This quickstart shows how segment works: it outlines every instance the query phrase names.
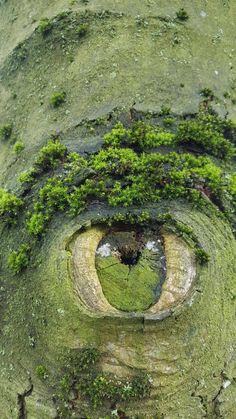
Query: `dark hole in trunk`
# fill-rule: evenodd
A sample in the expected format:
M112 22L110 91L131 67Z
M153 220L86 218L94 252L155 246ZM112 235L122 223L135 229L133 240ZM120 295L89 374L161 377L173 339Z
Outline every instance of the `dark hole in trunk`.
M137 264L141 255L141 253L140 251L132 252L134 253L129 252L125 252L121 250L120 252L121 254L120 259L122 264L128 265L129 266L133 266Z

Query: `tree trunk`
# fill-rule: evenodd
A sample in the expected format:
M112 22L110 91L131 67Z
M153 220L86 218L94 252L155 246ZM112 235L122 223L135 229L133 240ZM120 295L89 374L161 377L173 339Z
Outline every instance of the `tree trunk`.
M91 222L111 214L111 210L96 202L74 219L59 212L52 221L47 233L37 243L29 242L32 249L30 266L17 276L10 273L7 264L8 254L25 242L27 234L22 226L25 220L23 212L15 226L1 225L0 323L1 327L0 418L55 418L57 414L54 392L63 370L62 356L67 349L95 346L103 353L99 367L105 373L112 373L120 380L147 372L152 382L151 394L147 398L105 406L101 412L89 404L78 404L75 417L114 417L116 408L120 417L166 418L215 418L234 419L236 415L236 364L235 339L236 253L235 238L228 222L212 213L194 208L187 203L177 201L168 205L168 211L177 221L191 227L199 243L210 256L209 262L202 266L192 259L191 266L196 266L196 275L172 311L169 300L165 303L168 310L156 317L141 314L127 315L117 308L108 313L106 303L94 303L91 294L96 287L89 289L88 305L79 285L75 283L75 238L80 243L81 225L90 229ZM0 0L0 125L13 124L10 140L0 142L0 186L19 194L18 175L32 166L36 155L49 138L59 137L69 150L86 155L100 150L103 136L119 120L129 125L139 118L152 121L170 107L171 117L194 116L204 98L204 88L214 92L214 101L210 104L219 115L235 118L236 87L235 32L236 3L229 0L201 0L192 4L188 1L140 0L87 0L38 0ZM66 93L64 104L56 108L50 102L54 93ZM87 280L96 276L93 252L86 260L90 263ZM15 141L24 143L25 149L18 155L14 148ZM153 219L163 210L161 204L152 206ZM176 15L182 7L187 11L186 19ZM27 196L29 204L37 190L32 189ZM45 377L40 376L38 366L45 366ZM83 249L78 249L78 255L83 255Z

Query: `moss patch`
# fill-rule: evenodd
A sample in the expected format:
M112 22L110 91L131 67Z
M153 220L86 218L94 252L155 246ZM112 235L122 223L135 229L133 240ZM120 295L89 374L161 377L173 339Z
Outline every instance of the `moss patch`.
M99 277L105 296L112 305L118 309L125 311L142 311L150 307L155 301L155 290L160 279L157 274L151 267L149 262L146 260L139 262L137 266L129 267L118 262L116 258L111 256L112 257L104 258L101 257L97 258L97 268Z
M1 124L14 121L14 134L24 139L26 147L20 158L15 158L9 141L1 141L0 166L0 179L12 192L16 190L16 175L30 167L38 150L55 131L63 131L62 140L70 150L94 152L98 147L101 136L93 137L84 126L76 128L83 118L97 118L118 106L128 108L135 103L135 109L159 111L161 104L170 105L176 114L196 112L203 88L210 88L218 98L216 107L223 115L228 110L235 117L235 61L234 40L236 3L222 0L200 1L191 8L186 0L163 1L141 0L121 1L113 0L89 1L88 6L77 0L74 7L80 9L105 10L109 8L127 14L121 18L113 16L106 20L93 16L87 36L74 44L74 29L68 32L55 29L47 38L37 31L26 43L24 39L34 31L43 16L53 17L68 7L68 0L33 1L0 1L1 63L7 57L19 41L24 41L18 50L20 62L18 70L12 73L6 65L1 74L1 99L0 114ZM16 277L6 269L7 255L11 249L19 248L22 242L28 240L20 222L10 228L1 226L0 260L1 268L0 417L4 419L18 418L17 394L29 388L28 374L32 375L34 390L31 396L26 398L27 417L49 419L57 415L51 411L52 397L48 389L48 380L56 381L57 355L61 347L77 347L81 342L98 344L107 354L107 361L103 359L103 368L124 375L128 368L153 372L155 394L147 401L136 401L125 409L126 415L132 417L192 417L196 419L206 416L213 417L211 404L222 387L222 370L228 371L230 359L234 364L235 330L235 241L227 224L213 215L209 216L177 200L172 205L172 215L193 229L194 235L210 255L209 264L200 268L198 287L199 293L193 304L184 310L180 316L174 316L152 326L116 321L86 319L79 310L67 268L67 258L64 244L82 222L94 219L102 207L94 205L75 220L69 220L64 213L54 217L51 229L32 254L33 265ZM230 387L222 391L219 409L222 417L235 417L235 389L233 374ZM55 110L50 107L48 99L53 91L67 91L67 103ZM49 370L49 379L43 382L35 376L36 365L44 365ZM189 18L183 25L172 20L181 7L186 8ZM85 417L99 418L112 415L110 410L103 414L93 412L87 403ZM54 37L58 34L63 39L56 43ZM107 212L114 215L115 209L111 208Z
M148 233L133 232L113 232L104 237L98 248L96 259L96 267L99 279L105 296L111 305L118 309L129 312L136 311L143 311L147 309L157 301L164 277L164 258L162 246L156 239L152 241L147 239ZM108 251L107 255L101 254L101 249L105 249L105 253Z

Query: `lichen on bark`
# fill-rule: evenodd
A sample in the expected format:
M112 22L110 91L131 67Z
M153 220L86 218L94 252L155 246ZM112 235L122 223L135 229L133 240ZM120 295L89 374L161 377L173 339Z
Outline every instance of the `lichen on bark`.
M163 122L174 129L178 118L190 119L197 113L200 102L216 111L224 118L226 114L235 119L235 76L234 26L235 4L231 1L201 1L195 5L178 1L109 1L69 2L65 0L45 1L0 1L0 88L1 96L0 113L1 127L13 124L10 138L0 143L0 186L18 193L17 177L22 171L30 169L39 151L49 138L60 138L70 151L87 155L101 150L103 136L120 120L129 127L138 119L160 123L160 113ZM178 200L149 206L148 211L156 216L158 212L170 213L173 219L190 227L199 244L210 255L209 262L197 267L197 275L189 296L169 317L156 321L135 317L131 318L92 316L81 309L81 303L75 291L70 242L78 238L82 228L87 231L118 212L96 201L74 219L58 212L52 220L44 237L32 245L31 262L27 269L18 275L11 274L7 266L9 251L18 248L28 237L22 225L25 221L24 214L20 212L17 225L9 226L1 222L0 263L0 321L1 327L0 418L19 418L18 394L24 398L24 413L28 419L55 418L57 414L54 399L54 389L64 365L63 356L66 351L91 346L99 348L102 354L100 368L103 373L115 374L118 380L130 378L141 371L149 374L152 380L151 396L141 401L121 402L117 407L129 417L162 418L235 418L235 346L236 246L232 228L226 220L211 212L200 210L188 202ZM53 93L66 91L66 101L55 109L49 104ZM38 29L41 19L45 17L52 21L52 32L44 36ZM16 139L24 141L25 148L18 157L14 154L13 143ZM86 402L82 406L87 416L101 417L100 413ZM176 14L183 6L190 18L183 22L176 19ZM38 365L45 366L49 376L41 380L36 374ZM229 168L217 160L224 173L234 172L234 165ZM42 179L27 196L30 202L40 186ZM110 415L113 408L105 403L101 414ZM137 209L127 208L137 218ZM82 37L81 24L87 25ZM29 384L29 376L33 386L32 394ZM191 244L188 237L184 237L184 242Z

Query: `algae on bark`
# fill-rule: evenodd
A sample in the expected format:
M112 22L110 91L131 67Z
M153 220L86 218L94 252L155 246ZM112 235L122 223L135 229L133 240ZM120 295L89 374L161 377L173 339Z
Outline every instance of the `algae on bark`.
M228 113L235 119L235 56L234 33L236 6L234 1L212 0L191 4L187 1L141 0L126 1L90 0L87 5L77 0L72 6L67 0L12 1L0 1L0 88L1 96L0 113L1 125L13 123L12 137L19 136L26 146L19 157L14 155L10 142L0 142L0 185L16 191L18 174L30 167L38 151L50 136L59 134L70 150L88 153L100 150L103 135L114 122L117 112L127 123L141 110L149 116L149 111L160 112L162 105L171 106L174 116L196 112L203 98L200 92L205 88L211 89L215 96L212 106L222 115ZM200 267L190 297L170 316L161 321L150 321L139 318L90 317L81 308L81 303L75 292L69 243L78 237L82 224L89 233L91 223L100 224L101 218L116 214L116 209L109 209L96 202L74 220L60 213L52 221L48 232L33 249L31 259L34 263L24 272L16 276L9 272L6 261L10 250L20 246L25 237L23 214L16 226L11 227L1 224L0 263L0 315L1 319L0 360L0 415L2 419L19 418L18 395L24 395L33 383L32 393L25 397L25 414L29 419L54 418L56 413L53 397L54 387L63 364L60 358L68 348L79 348L90 345L99 347L102 352L101 369L124 379L140 371L148 372L154 381L150 399L141 402L123 403L120 407L128 417L163 418L235 418L236 376L235 345L236 251L235 238L228 223L212 214L194 208L189 204L178 200L174 203L163 203L164 211L169 211L175 219L191 227L199 242L211 257L208 264ZM70 9L76 14L58 18L51 37L44 37L36 30L42 17L52 18ZM67 102L57 109L50 108L50 98L56 91L66 91ZM74 26L81 16L89 25L85 38L75 40ZM176 13L182 6L186 9L190 19L183 24L175 20ZM35 372L39 365L45 365L49 377L42 381ZM85 404L83 408L86 415L95 418L101 417L100 413ZM152 211L163 210L158 203ZM104 414L111 415L111 409L109 405ZM70 24L62 29L63 21Z

